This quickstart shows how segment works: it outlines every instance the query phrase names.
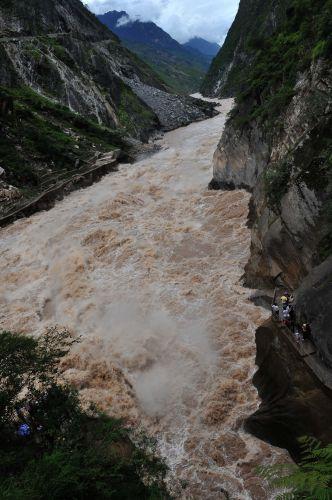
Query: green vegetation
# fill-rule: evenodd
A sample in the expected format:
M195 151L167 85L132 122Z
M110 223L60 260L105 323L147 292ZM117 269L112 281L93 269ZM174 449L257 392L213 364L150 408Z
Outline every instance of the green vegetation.
M121 83L120 90L120 100L118 108L118 117L121 125L128 135L139 136L140 134L140 130L148 130L154 122L157 128L157 120L155 114L134 94L130 88Z
M332 0L293 0L283 7L284 11L283 20L272 36L261 36L247 41L254 59L248 76L245 80L245 88L236 96L237 106L233 112L234 122L243 125L255 119L260 121L267 130L272 132L286 106L288 105L295 93L294 87L299 73L308 69L313 61L318 58L328 58L332 50Z
M272 31L271 23L269 21L273 11L273 24L280 22L281 13L287 5L287 0L251 0L250 2L241 0L236 18L229 31L222 48L214 59L205 78L202 87L202 94L210 94L223 77L226 70L227 78L222 83L219 92L221 97L233 97L238 93L246 88L246 82L248 75L248 69L257 51L262 49L262 39L271 35Z
M212 65L206 84L208 89L215 84L220 75L230 62L234 62L222 92L227 93L232 88L236 93L236 104L229 117L233 127L249 132L253 124L258 125L266 143L272 146L284 131L284 117L288 106L297 92L296 84L300 76L312 67L319 67L322 83L329 70L330 56L332 52L332 0L279 0L275 2L256 0L252 2L241 2L239 12L222 49ZM278 212L283 197L287 192L291 184L297 185L300 193L304 182L309 189L315 191L322 204L319 224L318 249L321 260L325 259L332 251L332 207L331 203L332 183L332 128L331 115L329 111L330 91L323 85L319 88L312 86L311 92L302 96L301 105L306 115L304 119L307 124L307 133L287 153L279 162L269 163L263 174L263 178L268 204L271 209ZM275 23L270 23L272 10Z
M0 97L13 99L14 115L0 117L0 127L2 132L0 136L0 149L1 165L5 168L7 181L15 186L26 189L26 195L32 195L40 190L42 183L45 184L45 175L49 174L52 179L58 175L71 175L79 163L84 164L94 151L107 151L123 145L121 132L102 127L92 121L72 112L68 108L40 95L29 88L24 86L14 88L0 87Z
M58 39L51 37L43 36L38 39L37 43L44 49L46 48L51 50L55 57L67 65L71 67L76 66L76 62L70 53Z
M267 200L270 208L274 209L278 209L282 198L287 192L289 187L291 174L292 170L292 164L289 160L285 160L281 162L276 164L270 164L265 170L263 174L264 176L264 181L265 189L267 196Z
M312 439L306 438L301 439L303 450L303 459L299 465L289 464L276 465L269 467L260 469L260 474L269 481L276 491L278 500L332 500L332 444L322 448L320 443Z
M100 414L93 406L83 410L77 391L61 380L61 361L76 341L64 330L50 329L45 335L38 338L5 332L0 333L0 498L4 500L39 500L92 499L169 499L164 486L165 464L155 457L153 444L150 440L142 438L139 446L130 440L130 432L121 422Z
M136 53L143 61L145 61L167 86L174 92L181 94L187 94L197 92L200 87L208 67L208 63L205 59L190 53L186 54L185 50L181 51L175 51L164 49L156 49L156 47L146 44L124 41L123 43L132 51Z

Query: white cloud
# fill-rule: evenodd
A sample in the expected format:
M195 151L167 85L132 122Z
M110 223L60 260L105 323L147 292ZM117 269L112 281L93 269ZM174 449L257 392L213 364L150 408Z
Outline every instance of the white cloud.
M126 15L123 15L117 22L116 27L119 27L124 26L130 23L130 17Z
M181 43L185 42L195 36L200 36L210 41L222 42L235 16L239 4L239 0L85 0L92 11L98 14L106 12L110 10L126 11L132 19L138 18L144 21L153 21Z

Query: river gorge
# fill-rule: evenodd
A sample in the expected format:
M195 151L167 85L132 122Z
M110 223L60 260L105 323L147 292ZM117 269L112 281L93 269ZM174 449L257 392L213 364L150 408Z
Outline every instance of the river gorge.
M220 101L219 116L167 133L159 142L160 151L131 165L121 164L118 172L107 175L97 184L71 194L49 211L39 213L1 230L0 237L0 327L7 330L38 334L55 325L66 328L83 339L64 364L64 376L78 387L84 400L93 401L111 415L125 418L129 425L141 426L157 439L159 451L169 464L171 489L177 498L217 499L221 498L244 499L264 499L273 498L264 481L256 476L255 466L285 459L285 453L251 436L243 430L243 420L258 408L259 400L251 379L255 371L255 330L269 316L267 311L254 305L249 299L252 291L242 286L244 269L249 257L250 237L247 221L250 194L243 190L225 191L209 191L207 187L212 173L212 158L232 103L231 98Z

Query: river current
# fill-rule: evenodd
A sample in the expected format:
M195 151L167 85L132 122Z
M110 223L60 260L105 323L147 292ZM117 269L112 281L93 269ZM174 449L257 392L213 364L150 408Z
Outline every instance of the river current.
M256 464L273 463L280 455L279 451L247 434L243 430L243 419L258 408L259 400L251 381L255 368L255 330L268 314L248 300L252 291L243 287L241 278L249 256L250 232L246 226L249 194L241 190L226 192L208 190L213 155L220 137L232 100L222 100L218 116L166 134L160 142L161 151L132 165L121 164L118 172L108 175L95 185L71 194L49 211L39 213L0 231L0 328L37 334L54 325L64 326L83 339L64 365L65 377L76 384L85 400L92 400L110 414L125 418L129 424L141 426L158 439L159 450L170 466L172 490L177 498L212 499L223 498L222 490L228 490L231 499L259 499L272 498L264 482L255 475Z

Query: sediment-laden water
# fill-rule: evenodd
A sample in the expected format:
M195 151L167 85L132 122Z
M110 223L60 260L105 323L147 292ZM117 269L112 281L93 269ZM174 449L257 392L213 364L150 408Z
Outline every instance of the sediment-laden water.
M20 221L0 232L0 328L38 334L54 324L68 327L74 334L83 336L82 342L66 363L66 377L77 384L84 398L93 400L113 415L125 417L130 424L142 425L158 439L160 451L167 459L173 474L188 485L184 490L179 489L180 481L172 481L176 496L184 498L207 499L222 498L222 489L228 490L233 499L250 499L271 498L261 480L255 477L255 464L274 461L280 452L248 435L242 429L243 419L256 409L259 402L251 380L255 367L254 329L266 318L266 313L248 300L251 291L241 286L241 276L249 255L250 233L246 225L249 196L245 191L220 192L206 190L211 174L212 158L232 101L224 99L221 103L221 114L215 118L168 133L161 142L162 151L133 165L121 165L119 172L108 175L100 182L87 189L73 193L51 210Z

